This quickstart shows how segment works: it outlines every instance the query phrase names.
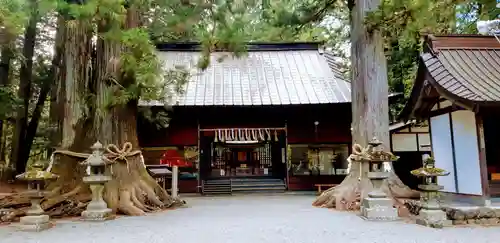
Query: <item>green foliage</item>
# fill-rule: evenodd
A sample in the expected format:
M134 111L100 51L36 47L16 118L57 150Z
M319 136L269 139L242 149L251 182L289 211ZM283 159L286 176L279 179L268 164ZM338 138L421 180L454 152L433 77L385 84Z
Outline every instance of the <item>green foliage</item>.
M389 85L392 92L404 92L407 98L416 75L418 57L422 49L421 42L423 34L476 33L476 20L481 19L492 19L500 14L500 10L495 8L496 0L478 0L474 1L462 0L445 0L441 1L423 0L383 0L377 10L368 13L365 22L365 26L368 31L380 31L384 37L388 68ZM289 27L293 25L298 26L326 26L324 33L328 35L329 39L327 43L338 56L344 59L348 66L349 61L345 51L345 45L350 43L349 35L344 32L345 26L349 25L349 12L348 5L354 5L356 0L341 1L321 0L313 3L306 1L295 2L295 8L281 8L279 14L275 15L280 17L281 21L276 21L276 25ZM399 112L404 105L404 100L400 103L390 108L395 113ZM331 18L336 20L337 24L332 24ZM294 0L289 0L281 4L285 4ZM340 27L338 22L343 23Z
M385 0L380 6L378 10L369 13L365 21L366 27L369 31L380 31L385 39L385 46L388 65L388 73L390 89L394 92L404 92L406 98L409 97L414 80L416 76L419 55L422 50L422 36L425 34L446 34L461 33L465 34L477 32L475 24L481 14L477 13L472 15L468 12L475 7L472 6L480 6L485 4L494 5L495 0L472 1L460 0L428 1L430 0ZM394 113L398 113L404 106L404 102L392 105L391 109Z
M15 36L20 35L22 31L25 23L26 23L28 15L24 10L27 6L27 2L22 0L0 0L0 25L3 29L1 31L2 39L8 36ZM4 40L0 42L0 44L5 45Z
M222 0L214 1L192 0L86 0L84 4L70 4L64 0L37 0L40 15L44 16L38 29L34 75L32 106L40 90L40 85L47 78L54 41L51 31L58 13L64 16L67 25L87 24L94 39L120 43L121 52L117 60L108 60L117 63L120 72L110 80L108 107L124 105L137 100L168 102L183 91L184 84L198 71L208 68L210 64L210 53L218 49L226 50L229 56L241 57L247 54L245 43L249 41L324 41L334 54L344 61L340 63L347 71L349 66L349 5L353 1L319 0ZM366 27L372 31L381 31L385 39L388 61L389 79L391 90L408 94L415 76L418 54L421 50L420 40L422 33L474 33L476 19L496 17L500 12L491 6L495 0L479 0L475 1L457 0L434 1L428 0L384 0L380 9L369 14L366 20ZM17 55L20 46L14 41L20 38L32 11L25 0L0 0L0 36L10 38L1 38L0 47L9 47ZM156 54L155 43L199 41L202 49L197 66L198 70L190 70L185 67L177 67L166 70ZM15 91L17 86L19 64L24 59L15 54L10 77L12 84L0 88L0 118L9 118L17 103ZM168 112L144 108L140 108L141 115L161 127L169 126ZM47 107L43 115L35 146L36 152L46 146L49 131ZM138 8L141 19L137 27L125 29L127 8L132 6ZM402 103L391 108L395 111L401 109ZM95 99L95 95L88 93L89 100ZM98 83L103 80L91 80Z
M13 111L16 106L18 102L16 98L14 87L10 86L3 86L5 87L0 87L0 120L4 120L12 116Z
M162 87L166 87L159 82L162 72L162 66L157 57L155 51L156 51L155 47L151 42L147 30L144 28L136 28L125 31L123 31L121 41L122 45L127 51L122 53L120 62L124 78L134 80L134 82L127 87L128 96L132 99L137 100L142 96L150 98L158 98L162 93Z
M170 122L171 117L170 119L169 113L164 110L158 109L154 109L150 107L139 107L139 111L140 117L151 123L155 125L157 129L163 129L168 127Z

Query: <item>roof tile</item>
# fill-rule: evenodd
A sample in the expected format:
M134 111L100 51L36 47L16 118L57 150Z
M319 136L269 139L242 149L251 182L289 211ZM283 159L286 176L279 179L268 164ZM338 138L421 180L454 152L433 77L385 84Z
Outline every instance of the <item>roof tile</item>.
M185 88L185 92L181 95L177 95L171 99L170 105L187 106L249 106L272 105L310 104L347 103L351 101L350 84L339 76L330 66L327 60L318 50L271 50L267 51L249 51L247 56L239 58L233 57L228 52L212 52L210 58L211 63L207 69L192 75ZM189 70L197 70L196 66L200 53L192 51L160 51L157 56L164 61L166 69L182 66ZM140 101L140 105L162 105L158 101L147 102ZM223 57L222 62L218 61Z
M500 101L500 44L498 49L441 49L436 54L428 53L421 54L421 57L429 72L437 83L450 92L460 97L473 101Z

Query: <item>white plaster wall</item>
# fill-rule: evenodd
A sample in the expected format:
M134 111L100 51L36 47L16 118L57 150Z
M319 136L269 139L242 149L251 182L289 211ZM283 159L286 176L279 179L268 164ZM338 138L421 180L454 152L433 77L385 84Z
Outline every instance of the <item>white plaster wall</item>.
M429 130L428 126L423 126L425 127L413 127L411 128L411 132L418 132L425 133L423 132L428 133L429 131Z
M477 141L477 136L475 114L471 111L463 110L453 112L452 115L453 130L455 154L455 160L457 171L458 189L458 193L480 195L482 195L482 191L479 156L479 151Z
M441 102L440 105L440 109L442 109L453 105L451 101L447 100L445 100Z
M418 134L419 148L420 151L431 151L431 147L420 147L423 145L429 145L431 144L430 139L430 135L427 133L423 134Z
M418 134L400 134L394 133L396 134L392 134L393 151L418 151L417 148L417 140L416 135Z
M455 177L453 161L453 148L452 146L449 113L437 116L430 118L430 122L432 141L432 149L436 167L438 167L450 172L450 175L438 178L438 183L445 188L441 191L456 193L457 191L455 185Z

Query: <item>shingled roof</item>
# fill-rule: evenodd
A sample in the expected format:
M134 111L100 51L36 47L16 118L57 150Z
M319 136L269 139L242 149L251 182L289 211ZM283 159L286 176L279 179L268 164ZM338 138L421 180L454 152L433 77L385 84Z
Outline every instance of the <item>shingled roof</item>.
M466 108L473 109L478 106L485 105L500 105L500 44L493 36L471 35L450 35L446 36L428 36L425 43L424 50L420 57L418 74L412 92L410 99L401 115L404 118L411 118L417 112L424 112L420 106L425 95L429 99L430 89L425 92L422 91L429 85L435 90L434 94L440 96L433 100L435 103L439 97L443 97ZM425 109L430 109L433 105L427 105Z
M240 58L233 57L230 53L219 51L211 53L209 67L205 70L193 75L186 85L184 94L171 98L171 105L178 106L249 106L272 105L319 104L346 103L351 101L350 83L343 79L339 71L333 70L329 63L320 50L319 43L253 43L248 45L248 55ZM190 70L196 70L197 62L200 56L199 47L196 43L183 43L181 44L164 44L158 46L158 56L165 64L166 69L182 66ZM163 105L161 102L141 102L140 105Z

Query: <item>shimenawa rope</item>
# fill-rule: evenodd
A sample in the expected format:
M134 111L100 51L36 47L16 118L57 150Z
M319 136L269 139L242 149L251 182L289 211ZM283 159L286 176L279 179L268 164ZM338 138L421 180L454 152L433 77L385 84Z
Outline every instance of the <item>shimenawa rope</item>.
M126 162L127 170L130 171L128 162L127 158L130 157L143 154L140 150L132 151L132 144L129 142L125 142L121 149L115 144L110 144L106 146L105 151L103 158L108 164L113 164L119 161ZM57 154L61 154L84 159L88 160L91 154L87 153L80 153L67 150L57 150L53 152L51 157ZM52 168L51 164L48 168Z

